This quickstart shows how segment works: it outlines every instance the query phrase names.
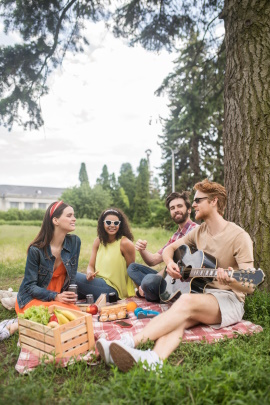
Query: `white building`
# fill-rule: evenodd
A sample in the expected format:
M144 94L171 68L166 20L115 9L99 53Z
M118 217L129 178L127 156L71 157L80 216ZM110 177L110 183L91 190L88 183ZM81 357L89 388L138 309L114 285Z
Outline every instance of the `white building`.
M58 200L65 189L63 188L42 187L26 186L0 185L0 211L6 211L11 208L26 209L46 209L53 202Z

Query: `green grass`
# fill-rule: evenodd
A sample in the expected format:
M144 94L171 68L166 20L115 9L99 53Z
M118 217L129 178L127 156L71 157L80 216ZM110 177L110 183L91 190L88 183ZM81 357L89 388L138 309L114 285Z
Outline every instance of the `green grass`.
M17 361L20 350L17 346L18 334L0 343L0 404L82 404L191 404L233 404L237 405L270 404L270 294L265 291L256 291L254 295L247 298L245 306L245 318L264 327L264 332L250 336L238 336L234 339L228 339L215 344L199 343L180 344L178 348L167 361L161 374L154 372L147 372L140 366L134 368L129 373L123 374L113 367L106 367L101 361L91 365L78 362L66 368L59 368L53 364L41 365L28 375L19 375L14 367ZM21 227L2 225L0 229L0 285L17 289L23 275L26 256L26 249L29 242L36 235L38 227ZM79 265L79 271L85 271L90 254L93 241L96 235L96 228L92 227L78 226L76 232L82 240L82 250ZM133 229L135 240L140 237L148 240L150 251L156 251L167 241L171 233L156 229L138 229ZM15 317L15 312L6 310L0 305L0 320ZM153 347L150 342L143 347Z

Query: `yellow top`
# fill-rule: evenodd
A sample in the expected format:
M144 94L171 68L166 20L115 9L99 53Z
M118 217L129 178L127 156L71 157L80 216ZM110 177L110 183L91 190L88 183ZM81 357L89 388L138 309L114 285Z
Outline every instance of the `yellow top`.
M97 276L103 278L107 284L117 290L118 294L121 299L135 295L134 286L133 282L130 278L127 273L127 266L126 261L123 255L122 255L120 247L121 239L119 239L112 243L108 243L105 247L101 242L97 251L95 267L99 272Z

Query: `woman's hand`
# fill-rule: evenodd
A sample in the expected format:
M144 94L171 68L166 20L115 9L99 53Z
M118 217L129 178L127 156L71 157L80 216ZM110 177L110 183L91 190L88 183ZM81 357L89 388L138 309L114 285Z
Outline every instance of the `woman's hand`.
M89 267L87 269L86 277L88 281L93 280L98 272L99 271L95 271Z
M77 294L71 291L64 291L56 296L55 301L61 302L67 304L76 304L77 298Z

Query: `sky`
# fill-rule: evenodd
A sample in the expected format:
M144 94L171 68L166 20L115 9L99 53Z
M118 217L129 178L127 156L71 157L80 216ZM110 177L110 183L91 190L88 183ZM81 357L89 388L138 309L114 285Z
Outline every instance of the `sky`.
M173 69L173 61L177 56L164 51L158 54L146 51L140 46L130 47L121 39L117 39L107 31L103 22L97 24L89 23L85 33L90 43L85 53L78 55L67 54L62 66L49 77L48 84L50 89L49 94L40 100L45 125L37 131L25 131L15 125L10 133L4 127L0 128L0 184L58 187L71 187L79 185L79 172L81 163L85 162L90 183L92 187L101 173L103 165L107 165L110 174L114 173L118 177L120 168L123 163L130 163L136 175L141 158L146 158L145 150L150 149L150 169L158 176L158 167L162 164L161 150L157 143L162 132L162 127L158 116L165 118L169 116L168 101L167 96L156 97L154 91L160 86L163 80ZM0 40L2 44L14 41L17 37L7 38L2 34Z

